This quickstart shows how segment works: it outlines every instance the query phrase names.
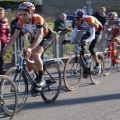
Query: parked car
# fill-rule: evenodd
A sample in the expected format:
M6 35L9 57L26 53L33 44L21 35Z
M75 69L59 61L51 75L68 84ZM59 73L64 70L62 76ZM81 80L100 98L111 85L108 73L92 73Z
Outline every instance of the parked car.
M67 15L67 19L70 24L72 24L74 18L73 15Z

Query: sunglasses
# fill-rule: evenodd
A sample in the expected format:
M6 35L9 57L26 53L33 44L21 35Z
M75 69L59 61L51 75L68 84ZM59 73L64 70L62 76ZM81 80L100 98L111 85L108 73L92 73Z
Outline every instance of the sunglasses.
M74 18L75 21L81 21L81 18Z
M112 21L117 19L109 19L109 21Z

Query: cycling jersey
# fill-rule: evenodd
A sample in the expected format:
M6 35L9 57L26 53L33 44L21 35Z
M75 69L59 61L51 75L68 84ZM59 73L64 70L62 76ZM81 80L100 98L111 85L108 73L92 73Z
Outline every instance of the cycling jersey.
M84 20L80 26L79 26L75 24L75 26L72 34L70 38L70 40L76 39L75 38L77 34L77 32L79 27L82 28L82 29L90 32L90 38L89 36L86 40L86 42L88 42L92 41L95 37L95 32L99 32L101 28L102 29L103 28L102 24L94 17L92 16L87 16L86 14Z
M112 29L113 35L115 36L119 34L120 24L120 18L118 18L115 22L114 24L110 24L110 21L108 20L106 21L105 26L107 26L107 27Z
M16 22L15 29L23 30L21 31L24 33L28 32L29 33L33 36L35 36L37 28L42 28L43 26L43 37L46 37L49 33L50 35L50 30L47 24L43 18L39 15L38 14L34 14L34 15L32 19L32 23L30 24L25 24L22 18L20 16L20 18L17 23Z

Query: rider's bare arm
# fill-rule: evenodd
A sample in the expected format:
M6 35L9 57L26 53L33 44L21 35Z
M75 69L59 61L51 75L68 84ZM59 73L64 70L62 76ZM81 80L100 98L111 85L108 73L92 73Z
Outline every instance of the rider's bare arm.
M15 31L13 35L10 39L5 48L7 51L9 48L10 47L14 44L20 33L20 30L16 29L15 30Z
M99 38L99 42L104 38L107 31L108 31L108 27L106 26L104 26L104 29L100 39Z
M120 40L120 29L119 27L119 32L113 39L113 41L119 42Z
M32 49L30 50L32 50L38 46L42 40L43 38L43 28L37 28L36 35L35 34L35 39L31 45L28 47Z

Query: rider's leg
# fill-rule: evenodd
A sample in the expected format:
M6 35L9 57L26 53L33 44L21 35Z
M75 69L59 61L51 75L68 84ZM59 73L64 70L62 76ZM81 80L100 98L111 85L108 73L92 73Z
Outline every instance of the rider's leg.
M93 58L96 63L95 69L96 71L96 75L99 75L101 71L101 66L99 64L98 57L94 51L94 48L97 41L97 38L96 40L97 37L91 42L89 49L89 52L90 50L92 57L93 55Z
M36 82L37 86L41 86L40 87L45 85L45 81L43 75L44 74L43 67L43 62L41 58L42 55L44 51L50 47L52 45L53 41L51 38L53 37L51 36L44 38L40 44L33 50L32 51L32 58L34 59L36 67L37 67L38 73L38 80Z
M45 83L43 76L43 62L41 58L42 53L43 55L44 49L44 48L38 45L32 52L32 55L31 55L33 59L35 62L36 67L38 71L38 74L36 80L37 78L36 83L38 86L43 86Z
M94 51L94 49L97 39L94 39L91 43L89 47L89 50L91 54L92 55L95 62L96 62L96 66L99 66L98 57Z
M118 43L116 44L119 45L117 48L117 58L120 59L120 39L120 35L116 37L112 40Z

